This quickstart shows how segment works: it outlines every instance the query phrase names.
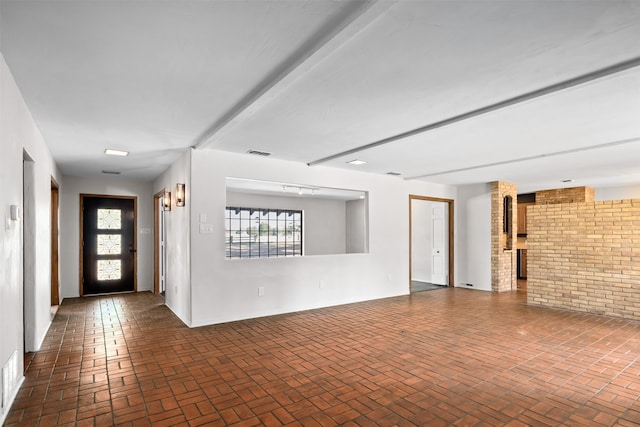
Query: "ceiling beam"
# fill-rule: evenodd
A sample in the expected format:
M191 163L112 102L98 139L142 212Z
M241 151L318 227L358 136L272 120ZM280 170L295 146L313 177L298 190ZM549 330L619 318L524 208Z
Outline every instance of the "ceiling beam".
M528 161L565 155L594 150L613 147L623 145L638 143L640 142L640 138L632 138L629 139L604 143L585 147L581 147L536 155L484 164L449 170L445 170L421 175L406 177L405 180L409 180L422 179L430 177L462 172L497 166L499 166Z
M366 0L355 2L347 2L348 8L338 23L331 21L318 31L316 35L302 45L286 60L272 72L267 75L263 80L224 115L197 138L194 145L195 148L214 148L220 144L223 135L232 129L245 119L251 116L270 101L280 96L297 80L328 57L335 51L367 27L396 3L396 0Z
M592 72L555 84L517 96L436 122L389 137L364 145L328 156L308 163L309 166L313 166L346 156L398 141L472 118L547 95L583 84L598 79L618 73L640 66L640 58L635 58Z

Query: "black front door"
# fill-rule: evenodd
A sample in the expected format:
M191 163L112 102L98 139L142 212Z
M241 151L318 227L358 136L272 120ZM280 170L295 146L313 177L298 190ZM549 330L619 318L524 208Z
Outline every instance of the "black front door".
M136 253L135 230L135 198L128 198L91 196L81 195L82 223L82 238L81 247L83 263L82 291L83 295L135 291L135 267Z

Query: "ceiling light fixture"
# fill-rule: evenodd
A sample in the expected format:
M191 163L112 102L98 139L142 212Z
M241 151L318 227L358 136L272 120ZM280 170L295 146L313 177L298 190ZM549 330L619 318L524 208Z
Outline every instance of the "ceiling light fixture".
M356 165L360 165L368 163L366 161L361 160L355 159L351 161L346 162L349 164Z
M130 153L128 151L115 149L105 149L104 153L107 155L116 156L126 156Z

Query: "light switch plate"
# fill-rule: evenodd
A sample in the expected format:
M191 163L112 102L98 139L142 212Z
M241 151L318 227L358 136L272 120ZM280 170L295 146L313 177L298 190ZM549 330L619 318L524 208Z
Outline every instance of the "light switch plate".
M21 210L20 206L16 205L11 205L10 208L11 220L18 221L16 220L20 220L21 216Z
M209 224L200 224L200 228L199 229L201 234L206 234L213 233L214 231L213 225Z

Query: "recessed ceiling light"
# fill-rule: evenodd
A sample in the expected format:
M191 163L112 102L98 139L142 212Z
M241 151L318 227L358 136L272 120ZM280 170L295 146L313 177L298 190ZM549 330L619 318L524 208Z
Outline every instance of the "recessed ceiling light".
M355 159L346 163L354 165L360 165L368 163L366 161L361 160Z
M560 182L567 183L572 183L576 181L573 179L565 179Z
M106 155L119 156L126 156L130 153L128 151L115 149L105 149L105 151L104 151Z

